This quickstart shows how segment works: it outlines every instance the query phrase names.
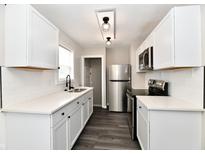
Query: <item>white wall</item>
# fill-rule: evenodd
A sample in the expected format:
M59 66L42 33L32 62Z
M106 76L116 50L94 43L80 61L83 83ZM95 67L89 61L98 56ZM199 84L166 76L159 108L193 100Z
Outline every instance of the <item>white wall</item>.
M56 74L57 70L48 70L28 69L8 68L2 68L2 97L3 107L4 107L11 104L22 102L41 96L63 89L63 85L56 85Z
M82 55L81 67L83 68L84 67L83 65L84 61L83 58L88 57L101 57L102 59L102 107L104 108L108 107L106 105L106 51L105 47L95 47L91 48L87 48L83 50L81 55ZM83 78L83 77L82 75L81 78L82 83L81 81L82 85L84 83ZM84 73L84 71L82 68L81 73L81 75L85 74Z
M83 50L81 54L83 55L81 56L97 56L101 55L105 57L106 59L106 51L105 47L93 47L91 48L87 48L83 49Z
M132 69L132 88L137 89L144 89L145 87L145 73L137 73L136 70L136 64L138 64L138 58L135 56L137 55L136 51L138 47L139 46L134 43L132 43L132 45L130 47L130 61Z
M130 64L130 54L129 47L125 46L121 46L123 47L116 47L106 48L106 62L107 68L109 65L116 64Z
M161 79L167 81L169 85L169 95L188 102L189 103L194 103L198 105L198 107L202 108L203 106L203 67L199 68L196 68L180 69L161 71L156 71L148 73L146 73L145 78L146 88L149 79Z

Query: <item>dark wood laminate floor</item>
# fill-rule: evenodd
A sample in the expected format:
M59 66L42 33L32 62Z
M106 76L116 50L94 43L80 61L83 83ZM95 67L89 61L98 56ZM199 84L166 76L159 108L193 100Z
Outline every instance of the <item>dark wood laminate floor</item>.
M88 122L80 136L76 142L73 148L73 150L102 150L106 149L111 150L119 150L123 149L128 150L139 150L140 148L139 144L136 142L131 140L128 126L127 117L127 113L120 113L110 112L106 110L94 107L94 111L92 116Z

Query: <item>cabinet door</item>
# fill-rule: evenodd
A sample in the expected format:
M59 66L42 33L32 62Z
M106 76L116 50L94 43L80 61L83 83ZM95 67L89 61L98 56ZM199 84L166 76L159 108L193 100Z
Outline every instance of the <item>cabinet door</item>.
M67 132L67 121L68 120L64 119L53 128L53 149L56 150L66 150L67 148L67 135L68 137Z
M146 48L154 46L154 37L152 32L147 38L146 41L147 39Z
M153 50L154 59L153 64L154 62L154 69L168 68L173 66L174 64L174 33L173 28L174 30L173 19L173 13L172 11L168 13L168 14L161 22L155 30L154 33L154 52Z
M83 123L82 121L83 127L85 125L89 117L89 100L88 99L86 100L82 103L82 111Z
M72 147L73 146L81 131L81 108L80 106L78 107L70 114L69 121L69 143L71 149Z
M146 149L145 150L149 149L149 128L148 111L146 107L139 101L137 101L137 136L142 149Z
M153 46L154 42L153 34L152 33L144 40L143 45L143 51L152 46Z
M87 99L89 99L89 116L91 116L93 112L93 97L91 96Z
M178 7L174 8L175 28L175 66L178 67L195 67L200 66L202 56L203 57L204 57L201 52L202 46L201 48L201 34L203 34L202 36L204 36L204 31L202 33L201 29L201 15L200 6L196 5L194 6ZM202 39L203 43L205 39ZM202 18L204 21L204 16Z
M4 62L6 67L21 66L19 67L27 65L27 56L26 58L27 52L27 44L28 40L27 35L27 15L28 5L18 5L10 4L5 6L5 29L4 27L5 32L4 35L5 33L4 41L5 39L5 53L4 51L5 56L5 60Z
M30 13L30 35L29 58L29 65L34 66L54 69L57 68L58 42L58 32L57 28L53 26L50 22L37 12L35 9L31 8Z

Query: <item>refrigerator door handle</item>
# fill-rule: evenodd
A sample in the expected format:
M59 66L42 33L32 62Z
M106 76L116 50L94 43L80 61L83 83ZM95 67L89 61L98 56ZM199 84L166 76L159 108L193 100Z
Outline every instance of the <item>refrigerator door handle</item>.
M110 80L108 81L115 82L129 82L131 80Z

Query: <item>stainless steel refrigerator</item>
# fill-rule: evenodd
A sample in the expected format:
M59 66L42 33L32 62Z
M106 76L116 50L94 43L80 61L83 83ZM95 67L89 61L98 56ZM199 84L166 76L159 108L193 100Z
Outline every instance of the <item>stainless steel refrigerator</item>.
M109 111L121 112L125 112L127 111L126 94L126 89L130 87L131 79L131 66L128 64L124 64L120 65L113 65L109 66L109 82L108 97L109 107Z

